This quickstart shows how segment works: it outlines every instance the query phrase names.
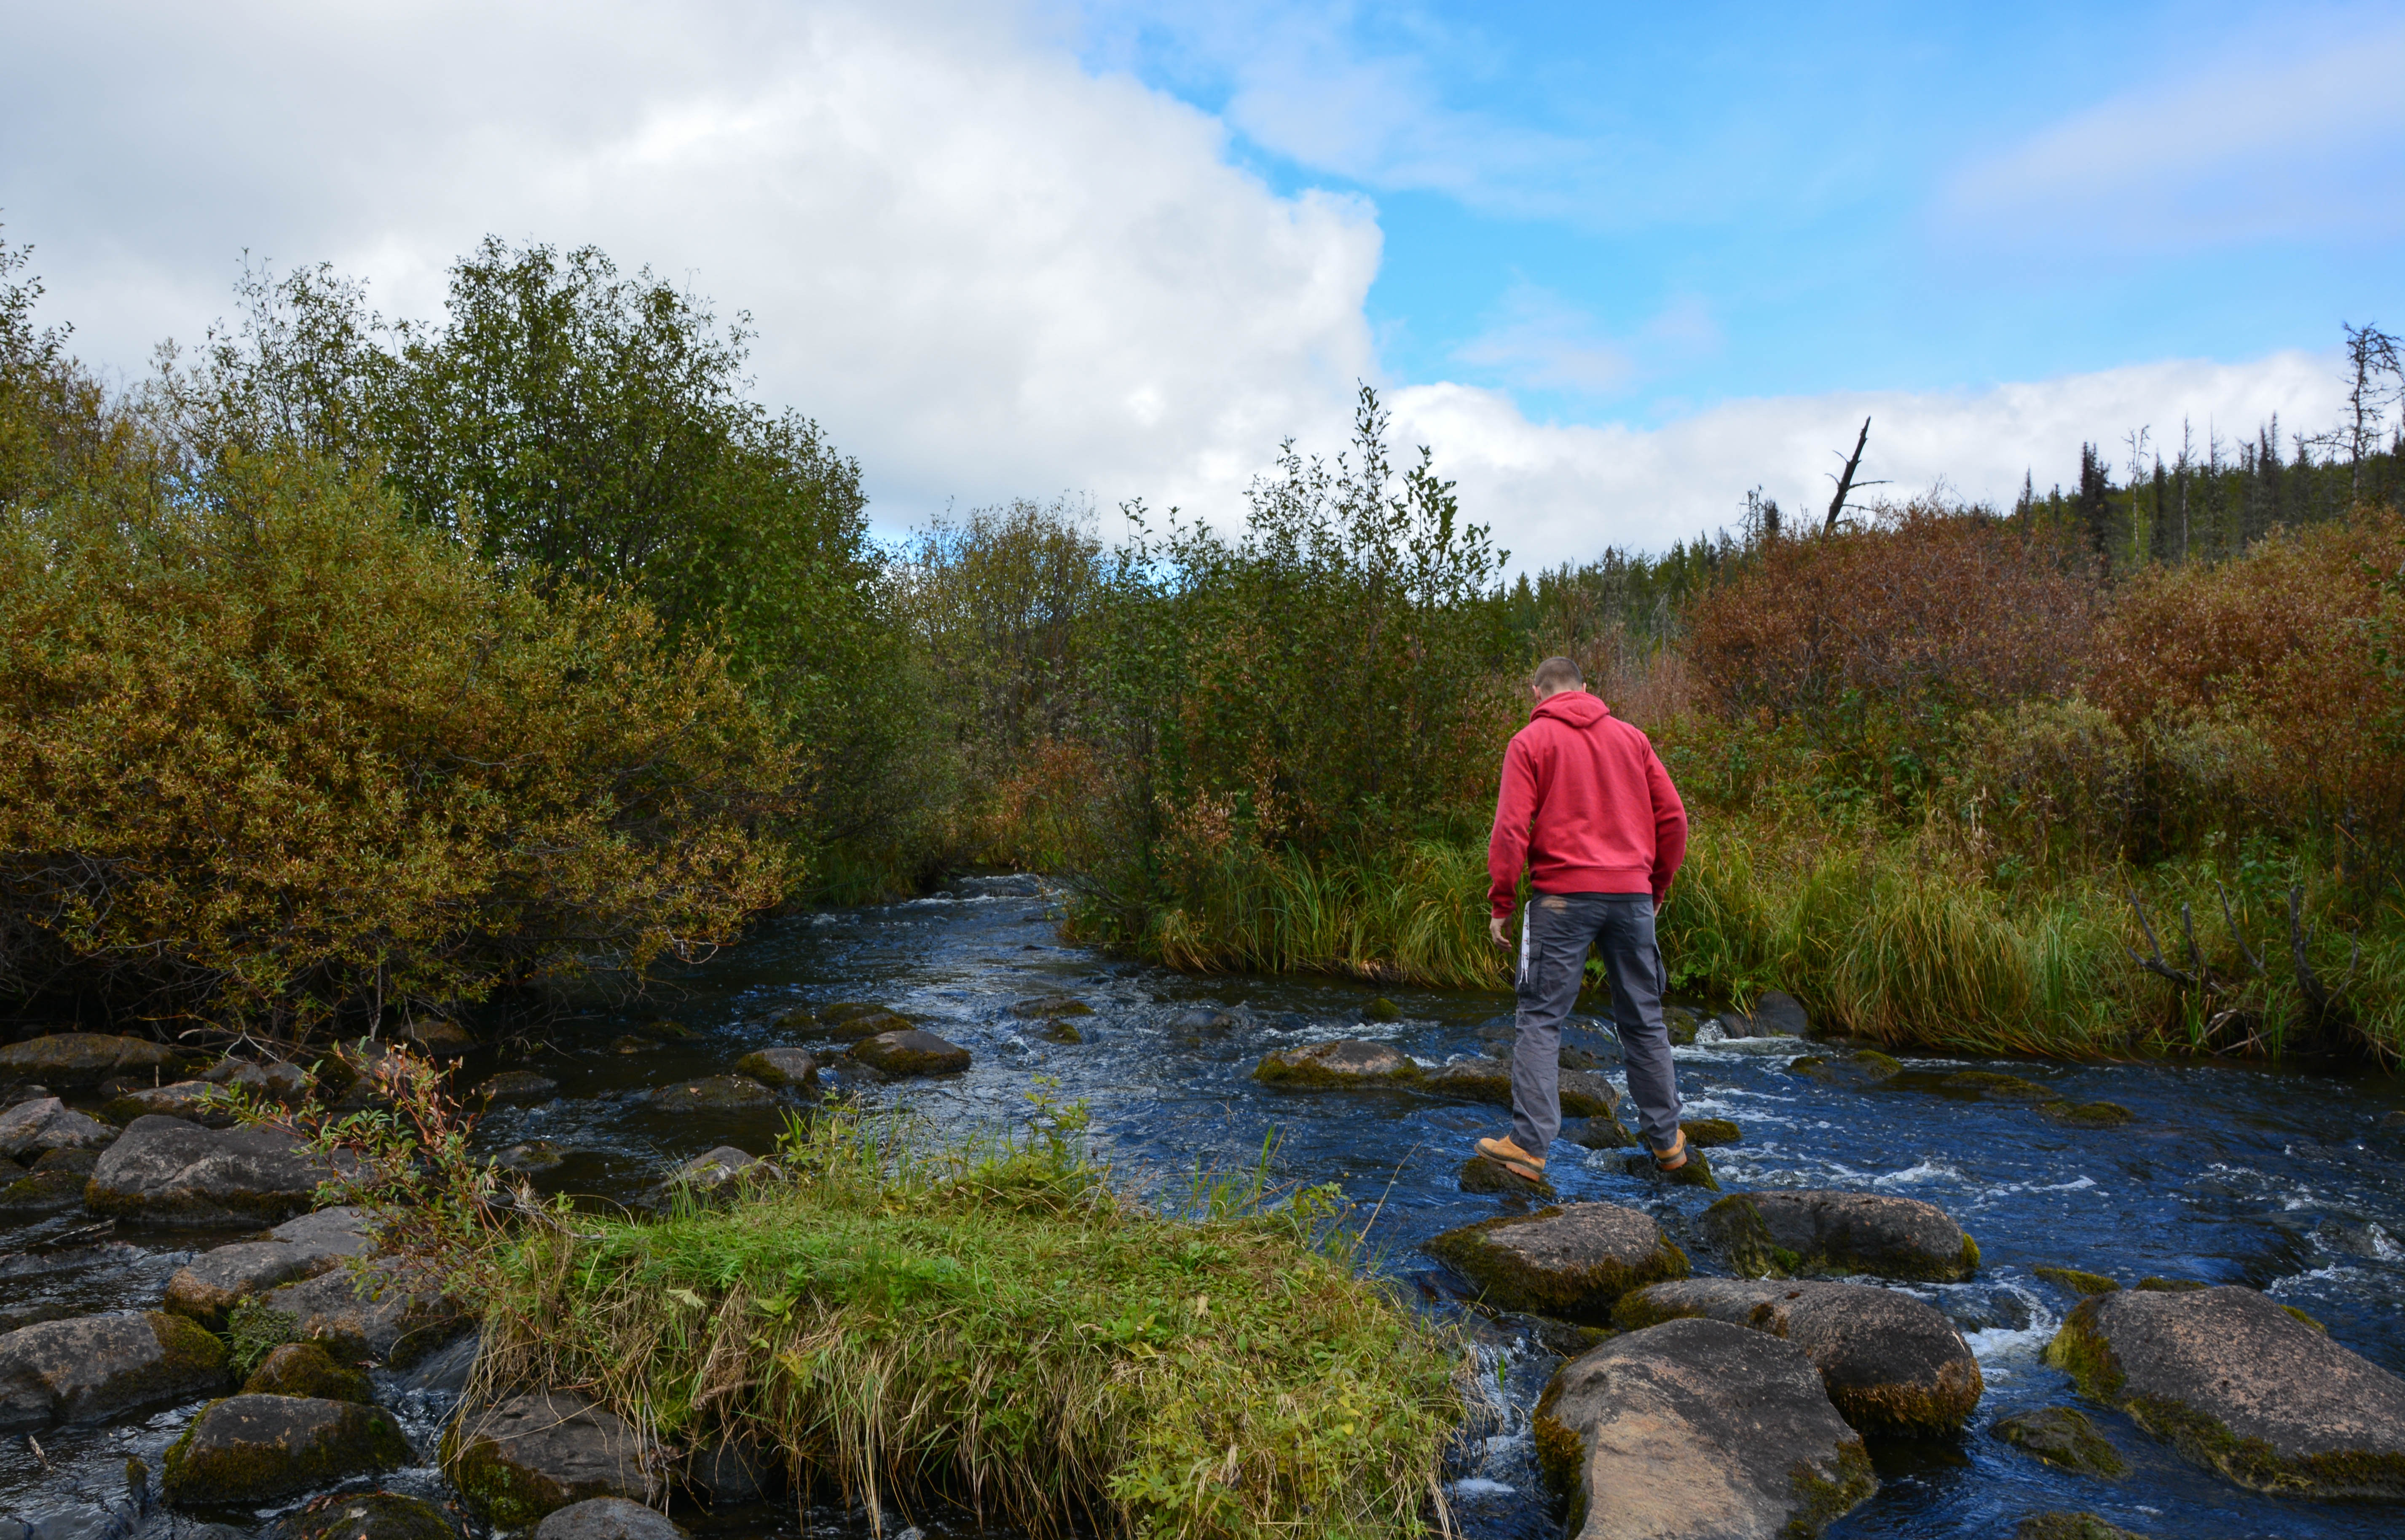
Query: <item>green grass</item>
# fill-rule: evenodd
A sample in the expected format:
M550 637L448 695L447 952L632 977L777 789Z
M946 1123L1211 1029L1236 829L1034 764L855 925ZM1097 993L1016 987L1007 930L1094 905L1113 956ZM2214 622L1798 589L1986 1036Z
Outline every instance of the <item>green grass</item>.
M722 1206L544 1232L521 1246L487 1314L480 1383L584 1385L673 1455L748 1433L784 1451L795 1467L866 1504L953 1505L1048 1534L1081 1518L1107 1532L1145 1536L1413 1535L1437 1526L1442 1451L1458 1418L1462 1349L1361 1275L1331 1194L1313 1188L1273 1203L1259 1184L1200 1183L1175 1215L1121 1197L1061 1132L954 1147L928 1143L907 1125L830 1113L788 1136L783 1176Z

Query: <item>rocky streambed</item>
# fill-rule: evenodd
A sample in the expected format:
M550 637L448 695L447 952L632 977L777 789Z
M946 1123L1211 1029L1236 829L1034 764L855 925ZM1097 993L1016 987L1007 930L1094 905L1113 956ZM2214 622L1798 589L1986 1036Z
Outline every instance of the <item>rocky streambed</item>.
M545 1189L638 1204L680 1165L706 1181L768 1149L788 1113L836 1088L963 1128L1027 1115L1031 1094L1090 1104L1097 1141L1128 1182L1173 1187L1196 1167L1245 1167L1271 1135L1279 1180L1340 1183L1373 1221L1379 1266L1475 1343L1481 1384L1446 1493L1464 1533L1514 1536L1592 1535L1774 1533L1794 1520L1840 1535L2029 1533L2373 1536L2405 1528L2405 1181L2394 1082L2211 1066L2054 1066L1906 1057L1807 1038L1810 1023L1775 1000L1748 1018L1685 1015L1679 1056L1691 1127L1719 1185L1664 1183L1623 1143L1615 1044L1590 1023L1567 1036L1565 1087L1579 1102L1540 1193L1464 1156L1501 1125L1508 1000L1303 981L1199 980L1112 962L1058 942L1047 894L1013 878L898 905L793 919L680 980L649 1009L563 1019L526 1044L464 1047L463 1082L490 1089L485 1147ZM146 1044L0 1045L0 1540L458 1533L526 1515L466 1502L443 1469L443 1440L476 1345L434 1280L401 1278L361 1298L349 1260L365 1243L351 1214L307 1211L317 1171L272 1135L218 1127L190 1084L202 1075L289 1096L291 1071L189 1061ZM569 1394L485 1408L450 1460L560 1478L543 1502L640 1484L626 1431ZM737 1449L683 1473L675 1519L698 1533L801 1533L792 1500L751 1500L774 1476ZM302 1337L237 1375L223 1334L246 1299L274 1307ZM541 1534L646 1533L640 1514L607 1506L564 1511ZM810 1512L811 1533L869 1533L872 1516L824 1501ZM925 1535L975 1531L919 1515Z

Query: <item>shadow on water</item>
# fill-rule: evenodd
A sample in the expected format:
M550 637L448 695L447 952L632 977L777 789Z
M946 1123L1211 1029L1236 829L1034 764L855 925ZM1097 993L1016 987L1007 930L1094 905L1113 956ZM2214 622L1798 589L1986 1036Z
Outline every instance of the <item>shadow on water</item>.
M1429 1063L1498 1050L1509 1037L1502 995L1389 990L1402 1019L1366 1023L1369 987L1329 980L1196 978L1117 961L1058 941L1052 900L1031 879L996 877L905 903L775 920L746 945L686 973L650 1009L563 1021L508 1062L558 1081L556 1099L492 1111L480 1135L492 1150L549 1146L542 1186L619 1202L639 1200L667 1163L724 1142L765 1152L782 1122L778 1112L652 1113L637 1099L643 1089L723 1071L753 1048L810 1041L775 1024L796 1006L858 999L896 1009L976 1055L964 1076L860 1088L948 1127L989 1127L1021 1116L1041 1075L1092 1109L1096 1143L1128 1184L1169 1188L1196 1169L1248 1167L1273 1133L1279 1181L1340 1183L1363 1210L1378 1206L1372 1244L1431 1308L1466 1320L1499 1398L1484 1415L1450 1498L1465 1533L1492 1539L1559 1533L1536 1488L1526 1414L1559 1359L1528 1331L1459 1311L1451 1281L1416 1249L1438 1231L1497 1213L1500 1199L1462 1195L1454 1176L1472 1139L1503 1127L1502 1110L1412 1095L1279 1091L1248 1078L1262 1053L1341 1036L1390 1042ZM2114 1481L2067 1476L2008 1449L1986 1434L1997 1418L2074 1397L2040 1353L2075 1297L2034 1274L2036 1266L2250 1284L2324 1321L2339 1341L2405 1373L2405 1180L2381 1117L2400 1099L2393 1082L2214 1066L1997 1065L1913 1058L1909 1071L2005 1067L2077 1100L2114 1100L2137 1115L2117 1129L2072 1129L2022 1104L1964 1100L1934 1090L1938 1073L1907 1073L1887 1087L1828 1086L1788 1072L1795 1044L1748 1039L1678 1050L1687 1115L1734 1118L1745 1141L1712 1153L1725 1187L1852 1187L1936 1202L1980 1241L1985 1270L1970 1283L1913 1287L1962 1326L1980 1359L1989 1391L1971 1429L1956 1442L1876 1446L1882 1492L1830 1533L1849 1537L2000 1533L2034 1510L2083 1508L2151 1536L2379 1536L2398 1532L2398 1509L2277 1500L2240 1491L2176 1460L2119 1416L2097 1414L2132 1472ZM176 1259L168 1238L118 1234L76 1266L0 1281L29 1309L53 1295L81 1309L154 1302ZM1694 1227L1710 1196L1625 1175L1619 1153L1559 1146L1551 1174L1566 1198L1616 1201L1652 1211L1708 1272L1717 1266ZM66 1439L50 1456L103 1485L129 1453L163 1447L186 1413ZM1054 1043L1010 1006L1047 994L1086 1003L1081 1043ZM697 1533L727 1536L803 1532L791 1506L693 1519ZM0 1457L0 1513L47 1479L13 1439ZM809 1534L865 1534L865 1515L813 1510ZM1591 1025L1568 1039L1616 1070L1610 1033ZM429 1435L442 1407L420 1407L412 1432ZM502 1064L498 1050L484 1050L470 1078ZM432 1488L431 1471L395 1483Z

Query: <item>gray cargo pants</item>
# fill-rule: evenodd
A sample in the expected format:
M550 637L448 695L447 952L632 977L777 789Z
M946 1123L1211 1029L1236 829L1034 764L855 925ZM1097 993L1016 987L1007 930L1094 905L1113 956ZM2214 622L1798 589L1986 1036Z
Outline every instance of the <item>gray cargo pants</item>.
M1540 1157L1559 1129L1558 1057L1562 1024L1576 1003L1589 945L1598 946L1610 975L1615 1029L1621 1043L1629 1093L1638 1112L1639 1139L1652 1150L1668 1150L1675 1142L1681 1108L1660 996L1666 977L1655 937L1653 900L1646 893L1534 894L1525 914L1516 987L1516 1037L1512 1064L1514 1143Z

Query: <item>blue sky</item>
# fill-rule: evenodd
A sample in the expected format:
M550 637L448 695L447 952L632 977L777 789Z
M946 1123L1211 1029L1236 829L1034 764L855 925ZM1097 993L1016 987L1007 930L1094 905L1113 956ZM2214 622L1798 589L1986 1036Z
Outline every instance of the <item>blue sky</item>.
M1184 6L1064 0L425 0L332 7L315 0L90 0L16 10L0 64L0 224L25 243L86 357L129 380L225 314L242 260L334 263L394 315L438 315L447 265L484 236L601 247L752 316L760 394L809 414L862 463L880 529L1020 497L1090 504L1107 534L1125 498L1229 524L1282 438L1333 450L1359 381L1384 389L1403 441L1427 445L1523 566L1588 558L1608 544L1653 548L1730 521L1754 486L1792 506L1825 502L1834 451L1875 417L1866 472L1894 488L1993 500L2074 475L2082 441L2250 436L2267 414L2311 430L2335 418L2341 321L2405 327L2405 4L2358 6Z
M2342 319L2405 321L2405 7L2236 5L1800 6L1515 6L1094 7L1082 46L1095 66L1126 68L1230 122L1237 154L1278 188L1350 188L1374 200L1386 245L1368 308L1385 363L1401 377L1457 379L1505 389L1537 417L1665 419L1731 396L1978 386L2171 357L2236 359L2334 344Z

